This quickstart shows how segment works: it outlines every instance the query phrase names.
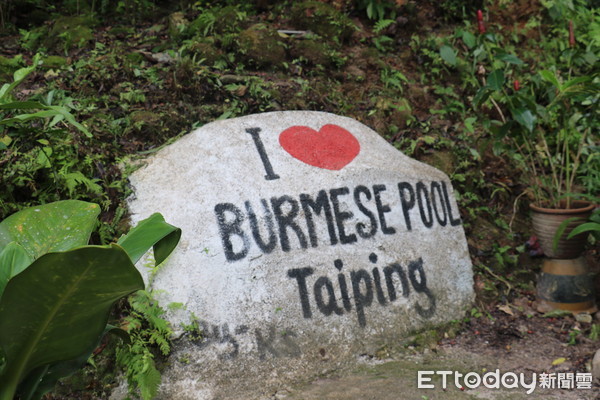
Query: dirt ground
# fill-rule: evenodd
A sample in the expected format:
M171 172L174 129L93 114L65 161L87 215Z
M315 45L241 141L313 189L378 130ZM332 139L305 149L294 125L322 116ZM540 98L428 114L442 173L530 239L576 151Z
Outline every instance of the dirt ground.
M569 332L581 324L572 317L546 318L539 315L525 317L515 310L514 316L498 309L492 316L473 319L468 329L454 338L425 344L424 348L406 347L404 351L384 359L362 358L362 367L282 390L273 395L272 399L303 400L375 400L420 399L424 400L443 399L549 399L584 400L600 398L600 388L595 382L590 389L579 388L559 389L557 383L550 389L535 388L529 395L525 387L510 389L487 388L483 385L473 389L456 387L453 375L449 376L446 389L442 388L443 384L441 375L431 375L434 389L421 389L417 387L418 371L457 371L463 374L474 372L483 377L487 373L499 370L500 375L510 372L524 374L525 382L529 384L534 373L538 376L538 387L540 383L539 373L547 373L559 377L561 373L579 374L589 372L593 355L599 345L586 337L576 337L576 345L569 345ZM536 313L525 305L525 312ZM489 385L493 386L493 380L488 380ZM530 303L524 299L521 304Z

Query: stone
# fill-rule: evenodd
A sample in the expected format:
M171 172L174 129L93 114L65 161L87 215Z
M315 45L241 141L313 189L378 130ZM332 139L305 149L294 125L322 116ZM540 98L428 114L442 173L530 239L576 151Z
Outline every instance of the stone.
M592 360L592 375L595 381L598 382L600 381L600 349L595 352L595 353Z
M262 23L258 23L239 33L238 39L239 49L240 53L244 54L244 59L255 66L260 68L277 67L281 65L286 59L286 53L284 45L281 43L280 38L276 30Z
M405 156L368 127L352 119L321 112L291 111L265 113L207 124L152 155L130 178L134 191L129 201L133 224L155 212L161 212L168 222L183 229L180 245L158 271L150 271L142 260L138 267L163 306L180 302L184 307L171 307L166 315L178 336L163 376L159 399L255 399L267 397L282 387L311 378L325 371L354 366L361 354L375 354L379 349L400 346L401 339L416 331L461 318L473 299L473 276L466 241L451 183L443 172ZM183 329L194 320L202 330L201 338Z
M93 23L92 18L80 17L69 17L63 16L55 20L53 25L44 40L44 44L47 48L57 50L68 51L74 47L83 48L94 39L92 29L90 28Z

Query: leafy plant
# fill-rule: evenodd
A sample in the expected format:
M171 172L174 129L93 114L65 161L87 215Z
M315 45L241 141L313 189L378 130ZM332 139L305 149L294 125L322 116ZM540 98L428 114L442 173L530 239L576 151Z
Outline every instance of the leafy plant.
M596 208L590 216L589 218L589 222L585 222L584 218L573 217L565 219L557 228L553 238L553 243L552 243L554 251L557 249L560 238L566 234L565 232L570 223L575 221L579 221L582 223L570 231L567 236L567 240L571 239L577 235L588 232L594 234L597 240L600 233L600 208Z
M161 214L155 214L140 223L115 243L103 246L91 246L87 244L99 213L99 205L75 200L67 200L24 209L0 222L0 400L11 400L17 393L22 400L37 399L53 388L58 379L71 374L84 365L104 333L116 329L107 325L109 311L115 301L144 287L143 279L134 265L152 245L158 265L167 257L178 243L181 231L165 222Z
M31 74L35 71L40 62L40 56L36 55L31 66L19 69L13 74L13 82L4 84L0 89L0 165L8 163L12 168L0 170L0 179L5 183L5 190L0 195L0 211L10 212L15 210L7 204L19 203L19 194L29 192L41 203L60 199L60 194L76 197L79 190L100 198L103 191L97 180L91 177L93 162L92 158L82 158L72 144L74 140L73 134L67 128L73 127L87 138L93 137L88 129L77 121L71 111L73 107L72 100L58 91L52 90L39 100L17 100L14 95L15 89ZM60 105L53 105L58 99Z
M394 2L386 0L355 0L356 5L359 10L364 10L368 18L372 20L381 20L385 19L388 13L395 6ZM395 0L398 5L404 4L404 2L399 0Z
M589 232L594 233L597 238L600 231L600 208L596 208L590 217L588 222L582 224L573 229L569 234L567 238L570 239L575 236L582 233Z
M580 172L583 156L594 143L595 115L594 111L600 98L600 79L590 63L598 46L578 47L573 35L569 40L569 47L556 49L552 66L529 72L522 70L526 65L519 57L505 51L498 34L486 33L485 25L481 22L479 27L480 35L475 39L472 34L463 33L462 39L466 46L473 49L473 67L479 63L477 70L486 71L482 64L486 62L490 71L472 102L478 107L490 107L498 117L489 121L488 126L496 138L495 152L507 154L530 174L529 187L537 204L559 208L564 199L564 208L570 208L572 198L576 196L575 187L581 176ZM455 61L452 50L443 49L443 58L450 64Z
M123 327L128 333L131 338L130 342L117 348L116 363L124 369L130 392L138 389L143 400L150 400L156 395L161 379L160 373L157 369L152 349L157 348L162 355L169 355L171 346L170 341L172 331L167 321L162 317L165 312L152 297L151 293L145 290L140 290L132 295L129 299L129 304L131 308L129 315L123 319Z

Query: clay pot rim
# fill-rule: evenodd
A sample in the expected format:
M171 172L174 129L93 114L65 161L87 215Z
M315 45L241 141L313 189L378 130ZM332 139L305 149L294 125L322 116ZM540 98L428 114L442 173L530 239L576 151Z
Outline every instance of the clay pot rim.
M577 214L591 212L596 206L595 204L589 201L583 200L575 200L571 202L571 206L576 208L565 209L567 208L547 208L536 205L532 203L529 204L531 210L539 213L550 214L557 214L564 215ZM562 204L565 201L561 201Z

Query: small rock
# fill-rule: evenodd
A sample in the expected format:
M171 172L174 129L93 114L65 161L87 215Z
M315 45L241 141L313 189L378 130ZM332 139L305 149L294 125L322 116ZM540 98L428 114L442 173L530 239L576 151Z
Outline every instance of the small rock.
M592 374L595 380L600 380L600 349L598 350L597 350L593 358L592 363Z
M578 322L587 323L592 323L593 319L591 314L587 313L577 313L579 314L575 314L575 317Z

